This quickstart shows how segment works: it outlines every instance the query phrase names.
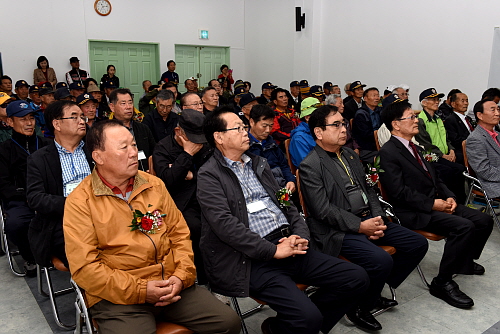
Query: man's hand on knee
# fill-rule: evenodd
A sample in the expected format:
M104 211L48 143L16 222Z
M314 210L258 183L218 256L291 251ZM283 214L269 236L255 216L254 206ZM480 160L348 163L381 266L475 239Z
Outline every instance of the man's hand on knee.
M157 280L153 281L148 281L146 291L146 302L151 304L155 304L155 306L161 306L156 304L160 302L160 298L171 294L174 287L169 280Z

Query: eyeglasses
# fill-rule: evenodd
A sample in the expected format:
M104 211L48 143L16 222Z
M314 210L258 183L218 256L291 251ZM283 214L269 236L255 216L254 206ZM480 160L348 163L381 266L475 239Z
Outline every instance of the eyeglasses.
M86 124L88 121L88 117L86 116L74 116L70 117L58 118L58 120L70 119L76 121L77 123L80 119L83 120Z
M331 124L325 124L325 128L327 126L332 126L338 128L342 127L340 126L347 127L347 122L335 122Z
M408 117L396 119L399 121L405 120L407 119L411 119L412 121L416 119L418 116L414 114L413 115Z
M204 102L201 101L199 102L186 105L187 106L203 106Z
M233 128L221 130L220 132L226 132L228 131L237 130L239 133L248 132L249 128L249 126L245 125L246 126L241 125L240 126Z
M158 110L165 110L165 109L169 110L173 108L173 105L164 105L158 104L157 107Z

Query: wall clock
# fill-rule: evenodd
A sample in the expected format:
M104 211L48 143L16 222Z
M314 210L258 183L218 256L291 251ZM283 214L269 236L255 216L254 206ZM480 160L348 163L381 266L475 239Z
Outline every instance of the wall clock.
M106 16L110 14L112 8L111 4L109 0L96 0L94 4L95 11L100 15L102 16Z

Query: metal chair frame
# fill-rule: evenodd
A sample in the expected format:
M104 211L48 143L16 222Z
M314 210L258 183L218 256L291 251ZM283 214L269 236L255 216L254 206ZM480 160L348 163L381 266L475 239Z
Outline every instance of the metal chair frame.
M5 232L5 220L2 208L0 205L0 236L2 249L7 256L9 266L12 272L15 276L22 277L26 276L26 273L19 270L15 268L14 261L14 256L19 255L19 251L11 251L9 245L9 244L6 233Z

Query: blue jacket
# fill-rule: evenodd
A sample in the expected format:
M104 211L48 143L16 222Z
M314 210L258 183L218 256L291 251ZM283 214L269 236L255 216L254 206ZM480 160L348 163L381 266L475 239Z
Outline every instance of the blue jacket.
M303 159L309 154L316 145L316 143L313 138L310 131L309 125L305 122L301 122L291 133L291 139L289 149L290 154L292 158L292 162L296 168L298 168Z
M295 176L291 173L286 157L272 137L268 136L266 140L260 142L253 136L249 133L250 142L250 146L247 152L266 158L269 165L279 185L284 187L288 182L295 182ZM283 178L285 182L280 182L280 175L276 175L276 169L281 170L281 178Z

